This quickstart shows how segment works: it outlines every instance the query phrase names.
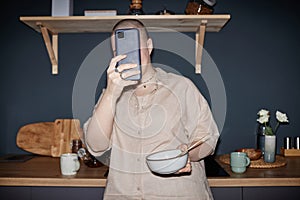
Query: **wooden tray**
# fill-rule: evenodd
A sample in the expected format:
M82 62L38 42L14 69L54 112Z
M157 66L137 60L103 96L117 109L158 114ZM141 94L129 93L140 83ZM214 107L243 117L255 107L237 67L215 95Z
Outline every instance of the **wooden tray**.
M282 156L278 155L276 155L276 161L273 163L268 163L264 162L263 157L257 160L251 160L251 162L249 166L251 168L273 168L282 167L286 165L287 163L286 159ZM230 154L224 154L219 157L219 160L224 163L230 165Z

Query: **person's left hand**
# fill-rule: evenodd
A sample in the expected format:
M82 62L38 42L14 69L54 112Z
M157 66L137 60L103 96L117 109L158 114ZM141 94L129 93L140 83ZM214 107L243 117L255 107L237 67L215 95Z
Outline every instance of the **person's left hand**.
M184 167L176 172L176 174L186 173L190 173L192 171L192 167L191 162L189 156L186 164L185 167ZM188 147L186 144L183 144L179 146L178 149L180 149L182 151L186 151Z

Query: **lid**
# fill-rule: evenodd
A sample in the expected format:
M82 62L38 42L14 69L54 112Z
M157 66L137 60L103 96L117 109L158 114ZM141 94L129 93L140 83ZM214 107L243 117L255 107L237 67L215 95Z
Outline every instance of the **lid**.
M216 4L216 0L203 0L203 3L204 1L207 5L211 6L214 6Z
M85 149L84 148L80 148L77 153L77 155L81 158L82 158L87 154Z

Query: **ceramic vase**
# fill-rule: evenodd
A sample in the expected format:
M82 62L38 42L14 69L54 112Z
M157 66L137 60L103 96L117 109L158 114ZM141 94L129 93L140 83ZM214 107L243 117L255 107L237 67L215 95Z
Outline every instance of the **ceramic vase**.
M276 136L274 135L265 135L264 153L263 158L264 156L264 161L267 163L271 163L275 162L276 156Z

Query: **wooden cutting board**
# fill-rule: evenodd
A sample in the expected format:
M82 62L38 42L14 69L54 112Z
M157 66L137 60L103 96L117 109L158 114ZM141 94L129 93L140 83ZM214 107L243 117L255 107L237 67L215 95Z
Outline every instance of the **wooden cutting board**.
M36 154L55 157L59 157L63 153L68 153L72 152L71 147L72 149L72 139L79 139L82 134L82 131L80 127L80 121L77 119L58 119L53 122L42 122L38 123L28 124L20 128L17 134L16 142L18 147L26 151Z

